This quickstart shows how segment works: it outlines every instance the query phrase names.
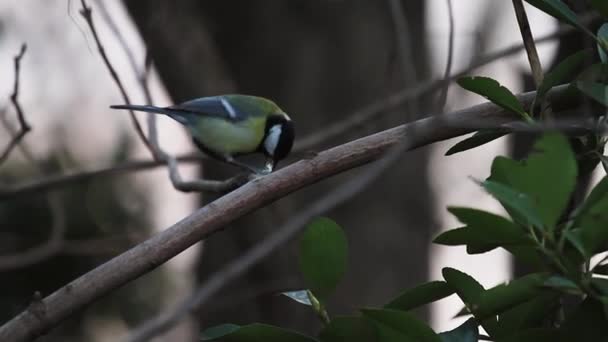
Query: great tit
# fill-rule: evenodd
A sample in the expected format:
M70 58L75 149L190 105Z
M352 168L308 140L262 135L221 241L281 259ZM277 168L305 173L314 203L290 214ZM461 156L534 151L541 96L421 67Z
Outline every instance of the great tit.
M212 157L257 173L269 173L273 171L279 161L287 156L291 150L295 135L293 121L273 101L260 97L236 94L199 98L168 107L159 107L148 105L111 105L112 109L127 109L167 115L183 125L188 129L193 141L200 150ZM266 156L265 169L261 170L236 160L235 156L248 154L261 153Z

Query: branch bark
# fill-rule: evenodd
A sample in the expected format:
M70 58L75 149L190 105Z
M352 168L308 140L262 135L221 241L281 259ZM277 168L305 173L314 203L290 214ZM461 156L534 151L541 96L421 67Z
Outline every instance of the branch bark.
M20 341L32 339L48 331L70 315L100 297L155 268L194 244L221 230L229 223L255 210L280 199L297 190L339 173L368 163L378 158L391 147L407 136L408 150L472 132L478 127L498 126L514 121L516 117L492 104L487 103L444 115L433 116L375 134L326 150L309 159L302 160L268 175L254 180L198 210L169 228L85 274L40 301L37 306L44 310L27 309L0 327L0 341ZM567 86L560 86L550 93L550 98L564 98ZM533 100L536 93L527 93L518 97L527 108Z

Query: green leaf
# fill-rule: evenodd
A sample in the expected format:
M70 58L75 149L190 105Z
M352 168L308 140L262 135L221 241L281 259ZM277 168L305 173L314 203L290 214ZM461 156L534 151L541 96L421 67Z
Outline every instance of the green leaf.
M595 204L591 205L588 209L582 210L580 214L576 216L573 229L568 230L565 234L567 239L585 258L589 258L596 253L602 251L608 241L608 215L608 196L604 196L601 200L598 200Z
M597 63L591 65L587 67L577 76L576 81L595 82L602 83L606 83L608 80L608 64L604 63ZM575 82L570 83L575 86Z
M517 198L510 198L510 202L500 201L516 222L524 224L538 224L538 218L550 229L554 228L566 207L576 184L576 179L578 171L575 158L567 139L562 134L546 134L535 143L532 152L526 160L519 162L502 157L495 158L492 167L492 173L489 180L501 183L529 197L523 198L518 203Z
M439 235L433 242L446 245L467 245L468 249L471 253L488 251L498 247L503 247L509 245L533 245L532 241L521 227L502 217L491 213L475 209L451 207L447 209L462 222L467 225L466 227L447 231Z
M456 293L465 304L470 312L475 316L479 300L485 290L482 285L477 282L474 278L465 273L455 269L446 267L442 269L442 274L448 285L455 289ZM481 321L481 324L486 331L491 334L498 328L496 318L490 318Z
M515 212L514 218L518 217L523 218L523 223L527 225L528 224L538 227L543 227L543 223L538 208L533 203L532 199L527 194L518 191L506 185L489 180L482 183L483 188L505 206L505 208L509 208L511 212Z
M366 319L360 316L339 316L332 319L329 324L325 326L319 335L321 341L326 342L344 341L361 342L371 342L376 341L374 326Z
M598 30L597 35L598 39L597 46L599 56L602 63L608 63L608 56L606 51L608 47L608 23L604 23ZM603 5L603 9L608 12L608 2L604 0L600 0L602 1L602 5L598 5L598 7Z
M553 288L565 293L573 294L578 295L582 294L582 292L579 288L576 283L568 279L561 276L555 275L549 278L544 282L543 286Z
M562 325L560 329L562 335L565 341L606 341L608 334L608 327L604 313L603 304L596 300L587 297L570 315L566 317L566 321Z
M363 309L362 314L373 323L380 341L387 342L441 342L441 340L435 332L424 323L415 318L415 316L405 311L388 309Z
M477 342L479 338L479 331L477 323L475 319L470 318L457 328L450 331L440 333L439 336L442 342Z
M608 106L608 87L605 85L600 83L594 82L581 81L577 81L575 84L577 88L583 93L594 100L605 106Z
M536 246L508 246L503 247L508 251L519 261L528 264L537 269L546 267L546 265L543 254L540 252Z
M344 274L346 270L347 264L348 243L345 235L340 226L330 219L326 218L318 218L309 224L301 239L300 248L300 268L304 278L309 286L314 295L322 301L333 291Z
M212 341L233 342L256 342L260 341L275 342L313 342L318 340L294 331L266 324L256 323L242 326L227 324L205 330L202 334L201 341Z
M306 290L297 290L299 291L294 291L282 292L281 294L288 297L293 300L301 304L312 306L312 304Z
M461 299L468 307L475 306L484 290L483 286L480 284L473 278L467 274L458 270L447 267L442 269L442 275L450 287L454 288L456 292Z
M480 284L473 278L467 274L458 270L447 267L442 269L442 275L450 287L454 288L456 292L461 299L468 307L475 306L484 290L483 286Z
M570 55L561 62L550 72L546 74L537 92L537 97L543 98L550 89L558 85L569 82L573 77L576 72L585 61L590 58L590 50L582 50Z
M483 129L476 132L471 136L457 143L448 150L445 154L447 156L475 148L495 140L502 137L509 133L505 130L487 129Z
M608 196L608 176L605 176L601 181L596 184L581 206L576 209L574 213L575 220L574 221L574 226L578 226L581 218L585 216L589 211L592 208L603 200L605 200Z
M530 300L520 304L500 314L499 319L499 328L496 333L496 337L501 338L511 336L516 332L537 327L542 325L552 313L560 307L560 295L553 291L543 291Z
M533 6L563 22L571 25L588 34L591 34L593 36L578 20L577 15L565 4L559 0L525 0Z
M402 310L405 311L413 309L426 304L434 302L451 295L456 291L443 281L432 281L427 283L426 283L407 290L391 301L385 306L385 308Z
M468 254L481 254L492 250L498 247L496 244L489 244L480 240L479 237L484 236L477 231L464 227L449 230L442 233L433 240L434 243L449 246L453 246L466 245Z
M493 79L486 77L463 77L458 80L458 84L465 89L487 98L490 101L500 107L518 114L527 121L531 121L531 119L513 93Z
M482 293L479 298L475 317L479 319L483 319L490 316L494 316L525 302L537 297L537 295L546 290L541 287L547 278L547 274L535 273L514 280L507 284L503 284L487 290Z

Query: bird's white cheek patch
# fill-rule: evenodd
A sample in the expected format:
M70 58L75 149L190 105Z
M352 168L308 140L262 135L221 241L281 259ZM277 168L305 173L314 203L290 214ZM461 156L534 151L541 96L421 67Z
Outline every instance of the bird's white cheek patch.
M279 125L275 125L270 128L266 138L264 142L264 147L267 153L272 156L274 153L278 144L281 133L281 126Z

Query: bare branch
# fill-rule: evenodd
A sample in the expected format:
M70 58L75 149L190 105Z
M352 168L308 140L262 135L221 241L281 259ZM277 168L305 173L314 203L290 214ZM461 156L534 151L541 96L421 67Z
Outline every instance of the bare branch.
M439 79L420 82L416 87L410 87L400 90L357 111L348 116L346 120L341 120L327 126L323 129L306 137L297 141L293 149L294 153L304 152L310 150L324 142L361 126L375 118L379 115L384 114L390 109L394 108L404 103L414 97L418 97L437 90L441 88L444 83L444 79ZM474 70L506 56L512 55L518 53L524 49L523 44L517 44L512 46L480 58L468 67L452 75L448 80L451 82L470 73ZM573 30L571 27L563 27L557 31L542 37L536 41L538 44L551 41Z
M403 75L403 80L406 86L412 85L417 83L417 75L414 66L414 57L412 53L412 43L411 36L406 18L404 9L402 4L402 0L389 0L390 11L395 34L395 44L397 48L397 55L400 62L401 68ZM406 117L417 118L419 114L418 109L417 97L413 97L405 101L408 112Z
M172 185L177 190L184 192L200 192L204 191L217 192L222 192L228 189L233 189L247 181L246 175L239 175L222 181L210 180L205 180L183 181L178 168L176 158L170 154L165 152L160 146L158 138L156 114L148 113L147 116L149 145L152 150L156 160L160 160L166 163ZM147 53L142 69L138 67L133 53L126 42L120 31L105 7L103 1L99 1L102 16L120 43L128 57L132 69L144 94L147 104L153 104L148 82L148 75L151 64L151 59Z
M0 155L0 164L6 161L13 149L17 146L27 133L31 130L31 126L26 122L25 116L18 100L20 79L20 64L28 46L25 43L21 45L20 51L14 58L14 84L13 91L10 97L12 103L17 114L18 120L20 127L19 132L13 136L11 140L5 149Z
M518 23L531 68L536 87L537 89L543 81L543 72L542 68L530 26L524 6L522 0L512 0Z
M149 160L145 161L132 161L102 169L89 171L79 171L72 174L53 176L27 184L20 185L10 188L0 188L0 201L5 200L9 200L19 196L49 191L55 188L87 181L93 178L106 177L124 174L127 172L131 172L151 169L157 167L164 166L166 162L159 160ZM199 154L195 155L187 155L177 158L177 161L191 163L196 163L206 158ZM227 191L232 189L227 188L222 191Z
M453 61L454 43L455 27L455 23L452 2L451 0L446 0L446 4L448 11L449 23L448 46L448 52L445 71L444 74L444 85L439 98L438 103L438 107L441 112L445 107L447 99L450 83L450 78Z
M214 201L167 229L71 282L42 300L41 304L45 309L42 315L26 310L0 327L0 340L17 341L33 338L46 332L73 313L101 296L150 271L192 245L223 229L227 224L253 211L277 200L297 190L339 173L368 163L380 157L390 148L406 137L408 150L472 132L474 128L459 128L475 122L482 126L493 125L497 126L517 120L514 116L492 104L486 103L460 111L444 115L432 116L359 139L324 151L312 158L299 161L273 173L256 179ZM548 96L565 99L567 86L556 87ZM532 103L535 93L519 95L519 100L527 107Z
M92 16L92 9L86 4L85 0L81 0L82 9L79 11L87 23L91 31L97 46L98 51L104 62L112 78L118 87L126 104L131 104L130 99L122 83L105 52L105 49L98 36ZM142 141L150 151L153 157L157 159L155 152L147 138L133 111L131 109L129 112L132 123L138 135Z

